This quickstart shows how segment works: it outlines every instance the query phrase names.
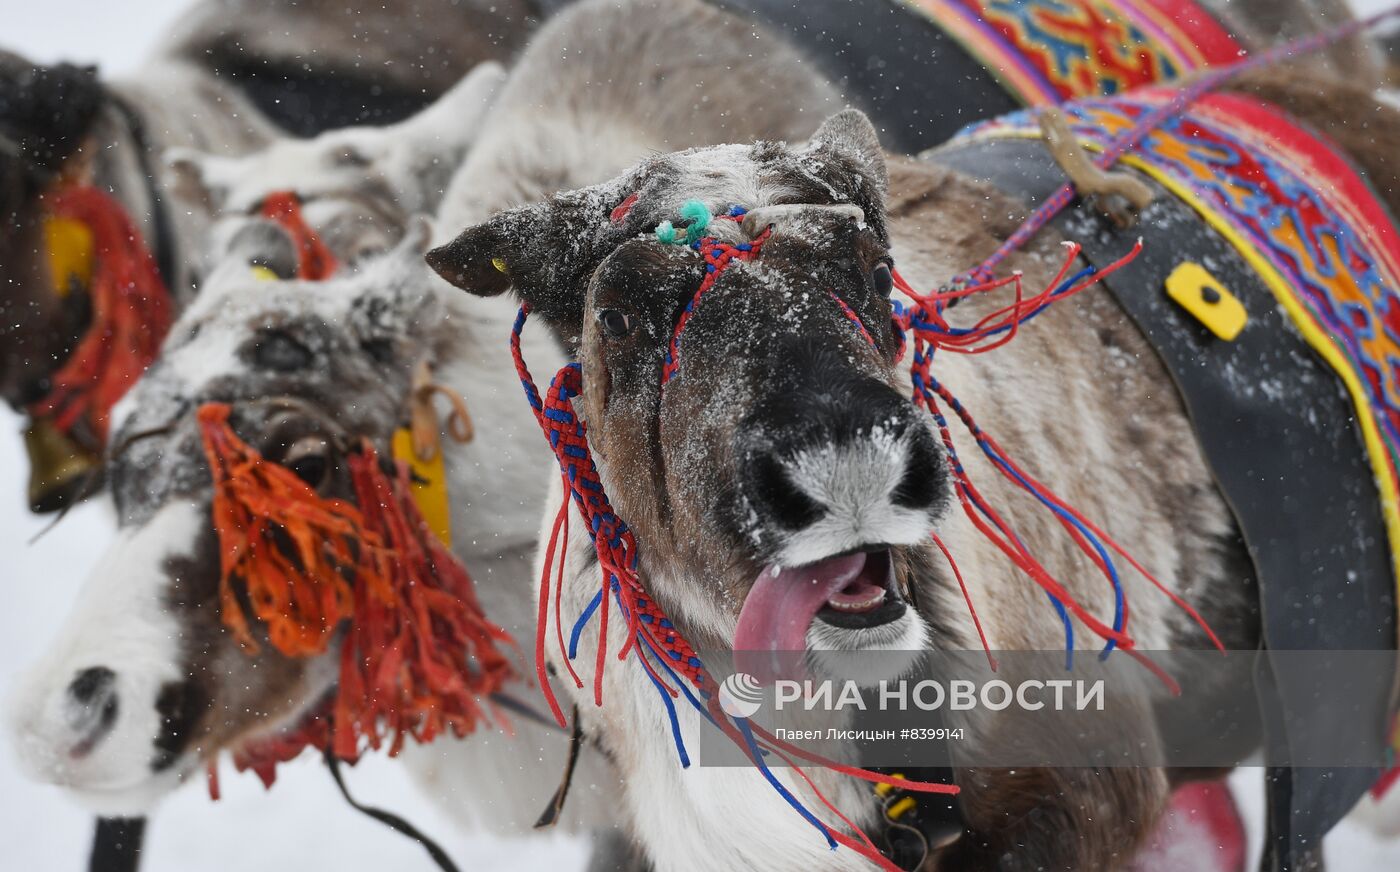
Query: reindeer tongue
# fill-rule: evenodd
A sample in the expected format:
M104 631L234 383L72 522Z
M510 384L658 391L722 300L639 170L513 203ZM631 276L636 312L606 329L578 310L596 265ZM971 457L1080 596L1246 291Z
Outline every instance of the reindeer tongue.
M794 568L767 567L760 573L741 608L734 642L736 670L753 675L761 681L770 681L778 676L778 659L786 651L784 677L791 677L805 652L807 632L817 614L831 598L857 579L866 562L865 553L856 553Z

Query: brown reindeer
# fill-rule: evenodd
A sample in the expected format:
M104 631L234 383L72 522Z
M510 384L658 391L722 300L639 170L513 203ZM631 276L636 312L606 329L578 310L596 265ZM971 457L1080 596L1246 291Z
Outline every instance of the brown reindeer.
M109 194L130 219L149 251L174 307L191 297L197 259L192 256L204 224L179 217L161 181L156 157L170 144L200 146L234 154L270 140L276 130L233 86L184 61L158 57L130 80L103 84L92 69L36 67L8 53L0 55L1 134L8 147L0 162L6 188L1 206L6 232L0 243L0 270L6 278L0 308L5 314L0 354L0 397L16 408L27 408L51 395L50 381L78 344L98 308L79 273L56 274L55 245L46 235L52 195L60 188L92 185ZM86 469L100 449L100 423L60 428L45 420L36 422L29 442L35 465L30 491L31 506L39 510L53 510L81 486ZM85 256L97 266L102 255L94 250Z
M1036 586L1026 583L962 513L950 510L949 471L929 423L910 403L890 330L891 257L915 287L933 287L979 262L1016 226L1022 207L981 184L942 168L887 158L863 115L849 111L829 119L805 148L768 143L695 150L652 158L610 182L496 216L428 255L443 276L476 295L515 291L582 364L582 394L573 401L613 505L634 533L641 558L636 575L696 649L722 652L737 648L867 651L904 646L964 651L979 644L954 580L927 539L932 527L956 556L994 650L1050 650L1064 643L1059 622ZM1050 310L990 358L940 357L936 371L1049 488L1110 529L1166 587L1197 605L1229 649L1254 649L1260 637L1255 589L1237 533L1169 379L1144 339L1107 294L1092 289ZM865 868L852 851L831 852L751 770L679 768L663 731L637 726L655 723L653 690L639 665L612 665L602 677L603 708L584 707L587 726L618 763L633 829L657 869L724 868ZM937 869L1112 869L1125 863L1162 808L1171 782L1165 769L962 769L956 773L966 834L929 861ZM1355 88L1283 81L1275 72L1250 85L1338 136L1396 210L1400 189L1385 145L1400 136L1400 117ZM695 199L717 214L738 203L750 210L743 222L705 231L738 242L768 232L760 257L730 267L687 316L675 374L663 385L670 339L704 272L689 247L660 244L650 232ZM1096 615L1111 611L1111 594L1074 567L1074 550L1054 545L1051 520L1029 509L961 436L954 437L964 464L1073 596ZM1203 649L1204 635L1139 578L1125 581L1142 648ZM564 615L579 614L599 588L594 546L581 537L570 542L563 578ZM1046 231L1006 262L1031 287L1046 287L1061 261L1056 235ZM813 777L842 812L860 825L875 823L876 806L866 792L819 771ZM1116 725L1151 744L1158 729L1151 711L1120 711ZM580 703L592 697L592 658L579 658ZM681 730L692 743L705 726L696 714L681 711ZM619 650L628 632L620 619L609 626L608 651ZM990 304L968 301L957 315L974 324ZM1198 712L1212 705L1207 677ZM867 341L844 309L871 330Z

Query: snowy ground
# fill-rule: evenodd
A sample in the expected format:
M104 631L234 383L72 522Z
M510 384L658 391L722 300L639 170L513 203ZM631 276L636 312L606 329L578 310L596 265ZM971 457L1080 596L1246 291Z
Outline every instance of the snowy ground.
M362 870L431 868L424 854L408 840L362 817L343 802L317 761L306 759L282 768L277 787L266 795L256 779L227 770L222 774L223 800L211 803L200 780L173 794L153 819L143 865L145 872L321 869ZM6 409L0 410L0 555L0 713L17 674L49 640L99 559L113 523L102 500L81 507L38 543L26 544L44 525L27 513L23 501L25 474L18 418ZM33 59L100 62L108 74L133 68L159 30L185 6L188 0L0 0L0 47L20 50ZM440 840L463 866L477 871L546 869L562 872L583 867L586 852L577 840L556 837L513 841L460 833L420 796L394 763L373 757L347 774L356 798L397 811ZM21 777L7 743L0 742L0 869L69 872L84 867L92 816L72 805L57 789L33 784ZM1356 823L1346 822L1327 840L1330 872L1361 872L1400 868L1400 842L1382 842ZM1257 843L1263 796L1258 771L1244 771L1232 780ZM1359 9L1383 8L1393 0L1354 0Z

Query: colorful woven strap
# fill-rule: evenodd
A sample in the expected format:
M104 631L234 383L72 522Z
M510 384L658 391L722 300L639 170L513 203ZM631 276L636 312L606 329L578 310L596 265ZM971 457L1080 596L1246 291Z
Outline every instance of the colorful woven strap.
M1074 98L1115 95L1139 86L1168 81L1205 67L1233 63L1246 54L1243 46L1194 0L903 0L959 42L992 73L1012 95L1027 106L1052 105Z

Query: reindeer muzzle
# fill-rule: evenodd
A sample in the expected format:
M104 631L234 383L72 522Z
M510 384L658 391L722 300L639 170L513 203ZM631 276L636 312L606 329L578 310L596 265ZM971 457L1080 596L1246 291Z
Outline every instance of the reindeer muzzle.
M100 458L63 432L50 419L35 419L25 432L24 441L30 464L30 477L28 487L28 498L31 511L42 514L57 511L70 503L81 491L94 471L100 467Z

